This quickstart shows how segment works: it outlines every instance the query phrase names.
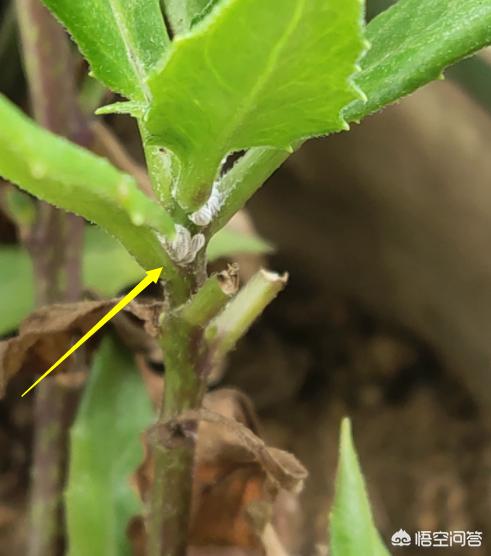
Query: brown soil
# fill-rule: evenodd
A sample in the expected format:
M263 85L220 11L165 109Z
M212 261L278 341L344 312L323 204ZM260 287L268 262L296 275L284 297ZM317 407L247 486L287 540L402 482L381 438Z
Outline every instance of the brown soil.
M491 533L488 516L491 509L491 499L488 494L491 465L490 434L471 397L460 382L449 375L429 349L410 333L391 324L375 321L348 300L334 299L314 290L292 261L275 261L274 268L291 268L292 277L288 288L273 305L234 355L226 381L243 389L256 403L267 440L296 454L311 472L302 497L303 515L299 545L302 554L313 555L315 545L325 543L329 509L331 505L337 454L338 429L342 416L349 415L353 421L355 439L379 527L387 544L393 532L402 528L412 533L419 530L442 531L479 530L484 532L484 546ZM465 556L490 554L485 548L450 548L440 549L402 548L392 551L410 556L425 553Z

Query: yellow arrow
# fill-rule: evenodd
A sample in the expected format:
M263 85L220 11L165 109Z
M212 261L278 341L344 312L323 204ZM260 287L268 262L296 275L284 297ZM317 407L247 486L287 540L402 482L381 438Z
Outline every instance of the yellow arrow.
M138 295L152 282L157 283L163 269L163 266L146 272L146 277L125 296L103 317L79 340L41 376L23 393L21 397L25 395L36 386L47 376L69 357L82 345L88 340Z

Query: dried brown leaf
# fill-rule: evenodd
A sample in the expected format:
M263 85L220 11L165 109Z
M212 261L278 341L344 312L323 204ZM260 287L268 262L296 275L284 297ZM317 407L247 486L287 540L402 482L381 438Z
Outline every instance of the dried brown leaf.
M39 372L46 370L73 345L73 340L83 335L119 300L108 300L86 301L75 303L45 306L32 313L21 325L17 336L0 343L0 395L3 395L6 385L12 376L21 370ZM132 303L112 321L114 325L122 337L136 350L144 350L148 348L148 340L145 334L138 335L135 329L140 330L127 316L131 314L145 323L149 330L153 330L157 316L162 310L162 304L143 304ZM136 345L137 337L145 345Z
M284 556L284 551L271 525L274 501L282 489L297 492L307 475L306 470L293 455L278 449L268 447L258 435L258 423L251 403L247 397L235 390L223 389L206 395L202 410L185 412L179 418L165 424L158 424L149 430L145 438L145 459L134 479L143 500L147 500L153 481L154 467L150 446L161 445L172 446L173 442L198 433L193 491L193 502L189 541L195 556L204 556L208 554L222 554L217 547L222 547L223 556L234 554L248 556ZM140 521L139 526L133 526L132 539L135 546L142 546L141 536L144 532Z

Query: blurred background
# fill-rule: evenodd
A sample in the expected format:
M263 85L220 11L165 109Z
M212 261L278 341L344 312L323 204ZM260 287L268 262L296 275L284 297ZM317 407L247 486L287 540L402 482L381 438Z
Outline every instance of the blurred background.
M387 543L395 530L484 531L484 548L432 549L432 554L491 555L491 452L490 435L491 393L491 120L491 51L485 51L447 71L447 80L434 83L344 133L308 143L274 175L248 206L248 214L258 235L274 247L274 253L240 255L244 270L265 263L274 270L290 272L290 284L237 349L218 384L238 387L253 398L267 442L294 452L311 472L302 496L297 528L283 531L302 554L313 555L316 545L325 542L327 517L332 499L340 418L352 416L355 438L377 521ZM32 417L30 402L7 396L0 404L0 556L23 554ZM5 338L15 333L17 321L28 313L32 304L32 284L18 279L32 272L25 260L16 255L20 237L7 213L0 211L0 329ZM13 5L3 0L0 18L0 91L26 109L28 105ZM133 160L142 165L136 129L129 118L114 116L106 118L105 126L118 137ZM84 89L88 105L106 94L90 85ZM391 2L368 0L368 18ZM23 303L22 314L10 312L11 291ZM124 280L101 294L114 295L126 285ZM123 260L120 273L132 278L130 263ZM403 548L393 552L414 556L422 549ZM96 266L103 274L105 253L99 253ZM87 70L80 60L80 80ZM1 184L2 196L9 185Z

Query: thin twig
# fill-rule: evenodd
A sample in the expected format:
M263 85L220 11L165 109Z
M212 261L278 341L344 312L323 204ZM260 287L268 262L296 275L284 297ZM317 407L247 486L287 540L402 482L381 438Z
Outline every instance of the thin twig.
M81 144L89 144L90 134L76 102L76 96L72 56L67 38L63 30L38 0L16 0L17 13L22 42L24 62L34 115L39 123L54 132L68 137ZM33 473L31 486L30 517L28 552L29 556L55 556L62 552L62 494L65 470L65 449L67 441L68 415L72 402L66 389L55 380L47 380L37 389L34 413ZM37 280L37 304L42 305L56 301L75 300L81 294L80 269L84 222L73 215L67 215L43 203L39 203L37 220L26 243L31 255Z
M203 285L193 297L184 305L180 311L182 318L189 324L193 326L202 326L206 324L220 312L237 291L238 287L238 268L232 265L228 270L211 276L205 281Z
M205 332L205 337L212 350L214 357L221 359L231 350L264 310L285 286L289 275L281 275L261 269L250 280L246 285L216 318L208 326Z

